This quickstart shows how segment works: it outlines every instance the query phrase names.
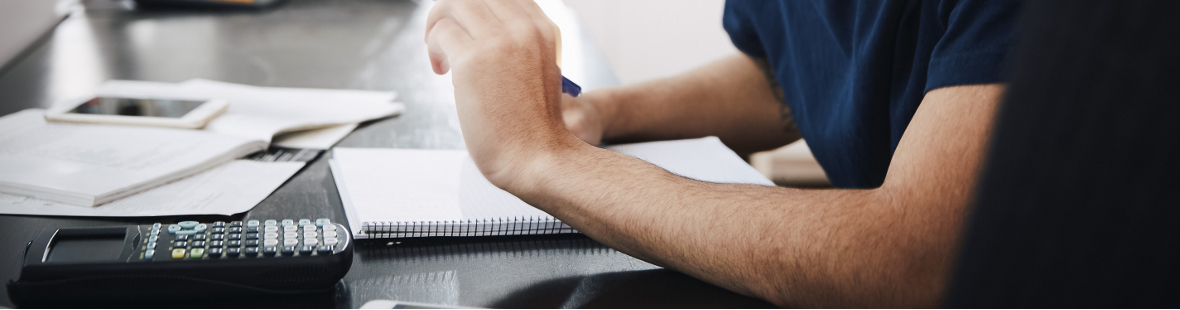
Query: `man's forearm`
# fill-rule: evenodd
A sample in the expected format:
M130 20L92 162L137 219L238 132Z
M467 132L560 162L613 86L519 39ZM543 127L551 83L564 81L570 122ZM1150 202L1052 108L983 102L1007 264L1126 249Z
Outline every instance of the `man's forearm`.
M705 183L680 177L639 160L584 144L577 144L534 158L535 165L518 180L534 180L524 187L509 187L509 191L604 243L645 260L673 268L742 293L760 297L784 306L869 306L937 306L948 274L964 209L984 148L992 112L1003 87L988 85L931 90L900 143L884 186L869 190L800 190L765 186Z
M677 176L640 160L602 149L584 149L552 162L549 173L561 177L547 178L541 191L561 194L522 196L528 202L563 220L596 240L647 261L683 272L741 293L762 298L784 306L820 307L829 306L879 306L889 304L911 306L931 306L935 304L913 304L914 300L934 300L929 296L914 295L934 294L947 263L945 249L905 244L907 240L919 240L924 230L904 229L906 219L897 215L898 208L880 190L802 190L767 186L707 183ZM933 261L913 262L914 257L935 257ZM943 237L953 236L955 230L941 231ZM919 221L939 221L932 217Z
M799 134L785 108L776 98L767 76L752 59L742 54L735 54L695 70L673 77L588 93L593 100L602 104L601 108L606 112L603 139L609 142L629 142L717 136L730 147L740 154L769 149L784 145L799 138Z

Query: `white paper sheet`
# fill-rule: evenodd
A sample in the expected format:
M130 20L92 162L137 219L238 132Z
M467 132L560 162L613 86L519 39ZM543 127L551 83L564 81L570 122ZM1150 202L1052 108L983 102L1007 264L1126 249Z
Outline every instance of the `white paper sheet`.
M272 142L272 146L301 149L314 149L325 150L330 148L349 134L359 125L356 123L339 125L316 129L287 133L276 136Z
M84 207L7 194L0 194L0 213L9 214L59 216L109 216L113 217L136 216L201 215L211 214L229 215L248 211L268 196L303 166L303 162L262 162L246 160L236 160L199 174L151 189L129 197L96 207Z

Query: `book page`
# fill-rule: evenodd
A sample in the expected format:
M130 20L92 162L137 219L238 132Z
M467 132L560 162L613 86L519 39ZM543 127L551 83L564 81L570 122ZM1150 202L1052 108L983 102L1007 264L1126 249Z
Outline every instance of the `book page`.
M264 149L264 144L244 138L220 135L194 130L132 126L49 123L43 120L43 110L26 110L0 118L0 128L11 129L0 137L0 192L30 196L78 205L91 205L144 189L148 186L184 177L243 155Z

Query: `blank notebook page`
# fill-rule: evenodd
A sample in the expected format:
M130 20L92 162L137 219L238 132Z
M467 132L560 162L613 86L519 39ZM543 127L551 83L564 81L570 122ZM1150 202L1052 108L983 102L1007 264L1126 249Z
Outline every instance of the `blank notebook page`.
M366 148L335 148L333 155L332 169L346 207L353 223L385 222L429 222L510 218L550 218L548 214L525 203L511 194L496 187L486 180L464 150L387 149ZM618 145L607 148L653 163L679 175L703 181L727 183L743 183L773 186L773 184L746 163L714 137L707 138Z

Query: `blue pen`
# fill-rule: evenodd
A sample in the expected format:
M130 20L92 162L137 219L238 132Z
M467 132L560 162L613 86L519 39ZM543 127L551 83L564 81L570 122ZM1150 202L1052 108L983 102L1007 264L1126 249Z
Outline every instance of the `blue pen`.
M562 75L562 92L568 94L569 94L573 97L578 97L581 92L580 86L576 84L567 78Z

